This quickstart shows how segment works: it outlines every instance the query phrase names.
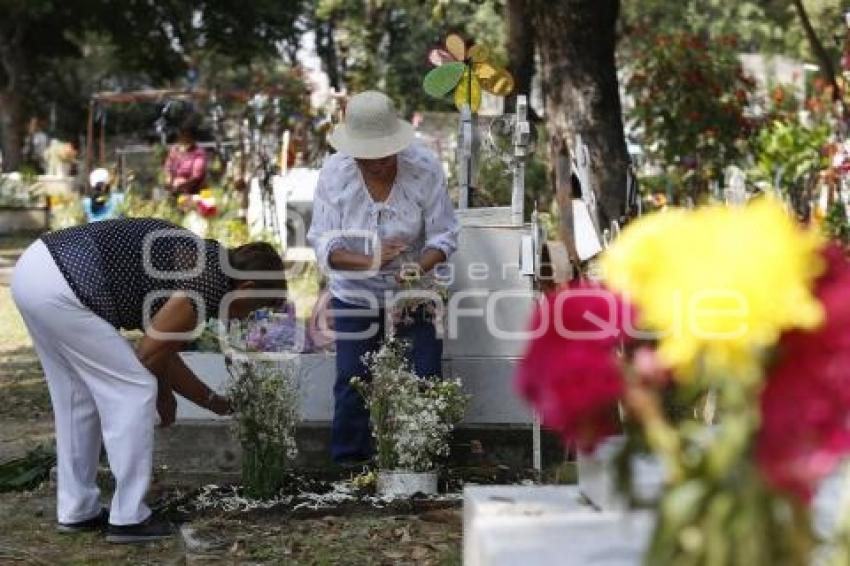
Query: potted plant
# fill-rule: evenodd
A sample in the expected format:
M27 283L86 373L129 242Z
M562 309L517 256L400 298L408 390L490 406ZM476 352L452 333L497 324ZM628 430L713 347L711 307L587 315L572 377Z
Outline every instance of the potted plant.
M381 496L410 496L417 492L432 494L437 493L437 459L447 456L450 450L449 436L455 424L462 419L467 401L458 379L443 380L417 376L405 360L406 344L392 338L376 352L367 354L364 359L371 373L371 380L356 376L351 383L363 396L369 411L376 451L376 464L378 469L377 490Z
M296 457L295 428L299 418L297 381L291 370L278 364L248 359L232 362L229 366L233 378L228 385L227 392L234 410L233 422L242 448L242 479L245 495L257 499L267 499L273 497L283 485L285 464Z

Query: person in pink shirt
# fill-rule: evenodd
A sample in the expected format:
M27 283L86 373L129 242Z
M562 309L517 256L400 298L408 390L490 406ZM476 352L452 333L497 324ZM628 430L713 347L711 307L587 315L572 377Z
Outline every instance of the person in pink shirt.
M200 118L197 114L192 114L184 120L178 131L177 142L170 150L164 166L166 189L173 194L197 194L203 187L206 178L207 158L205 150L197 145L197 141Z

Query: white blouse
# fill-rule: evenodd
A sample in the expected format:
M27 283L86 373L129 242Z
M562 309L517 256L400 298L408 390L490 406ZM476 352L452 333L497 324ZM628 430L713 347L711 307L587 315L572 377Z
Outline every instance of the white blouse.
M440 162L432 152L419 143L415 142L398 154L397 176L385 202L374 202L354 159L339 152L330 156L321 169L314 198L312 220L307 239L315 251L320 268L329 275L329 288L332 295L344 301L361 305L371 304L364 294L373 294L378 305L384 305L386 293L399 289L394 277L403 264L417 262L426 248L441 250L447 258L456 250L459 227L447 189L447 182ZM359 253L371 255L375 240L399 240L407 244L407 250L398 258L376 272L345 272L332 269L328 263L329 253L340 248Z

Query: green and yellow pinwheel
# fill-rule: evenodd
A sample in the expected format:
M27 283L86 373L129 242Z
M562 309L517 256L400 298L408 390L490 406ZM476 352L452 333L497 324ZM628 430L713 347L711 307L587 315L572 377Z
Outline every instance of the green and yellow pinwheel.
M508 71L495 65L489 61L490 51L486 45L477 44L467 48L465 41L459 35L450 34L445 41L445 48L435 48L429 54L429 62L435 66L424 78L423 87L427 94L435 98L446 99L453 93L453 100L459 111L466 104L475 113L481 105L481 89L498 96L506 96L511 93L514 87L514 79Z

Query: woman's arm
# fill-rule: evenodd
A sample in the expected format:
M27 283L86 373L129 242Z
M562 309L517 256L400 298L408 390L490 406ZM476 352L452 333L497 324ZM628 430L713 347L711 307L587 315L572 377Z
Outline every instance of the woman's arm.
M350 251L340 248L331 251L328 258L328 263L331 268L343 271L362 271L375 270L390 262L401 254L406 248L404 244L393 242L381 242L380 258L376 265L375 257Z
M423 211L426 230L426 241L419 260L419 264L423 272L428 272L438 264L447 261L448 257L456 250L459 231L459 225L448 193L446 180L440 165L435 171L433 181L429 187L430 191L424 205Z
M330 184L337 181L334 166L326 164L318 178L313 204L313 214L310 229L307 235L308 242L314 248L319 266L327 273L333 270L346 271L363 271L376 270L397 257L404 251L405 246L396 242L381 242L378 262L373 256L346 250L344 238L345 233L342 227L341 203L331 197ZM357 231L359 236L363 231Z
M424 249L419 261L419 265L423 273L426 273L430 271L437 265L446 261L448 261L446 255L442 250L430 247Z
M169 151L163 166L163 171L165 182L166 187L171 190L174 180L172 173L173 163L174 157L174 152L172 147Z
M169 388L197 405L219 414L226 414L230 412L229 404L195 376L183 362L178 353L184 345L184 341L163 339L155 336L156 333L167 333L190 332L196 326L197 316L189 298L183 295L175 295L168 299L151 321L151 325L137 347L136 354L144 366L156 376L161 387Z

